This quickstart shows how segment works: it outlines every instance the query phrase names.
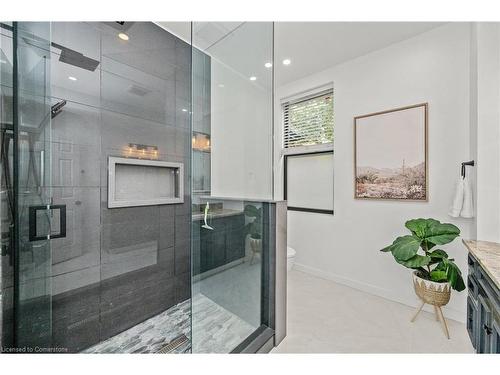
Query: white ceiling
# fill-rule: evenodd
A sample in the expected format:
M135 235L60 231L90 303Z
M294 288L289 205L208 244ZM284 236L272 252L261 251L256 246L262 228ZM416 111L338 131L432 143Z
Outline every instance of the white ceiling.
M275 69L276 85L280 86L344 62L399 42L443 25L437 22L275 22ZM218 44L217 41L222 40L226 43L223 35L234 34L240 23L234 22L195 22L193 30L196 36L195 45L204 50ZM233 47L234 55L231 59L231 65L235 68L246 67L241 73L247 75L258 72L266 61L252 48L247 48L242 44ZM191 27L189 22L159 22L158 24L185 40L189 42L191 38ZM292 63L288 66L284 66L281 61L286 58L291 59ZM251 70L248 66L255 66Z
M162 21L158 21L160 22L155 22L157 25L165 29L178 37L188 43L191 43L191 22L178 22Z
M277 87L336 65L417 35L442 25L442 23L424 22L276 22L275 27L275 45L276 81ZM281 63L284 58L291 58L292 64L285 67Z

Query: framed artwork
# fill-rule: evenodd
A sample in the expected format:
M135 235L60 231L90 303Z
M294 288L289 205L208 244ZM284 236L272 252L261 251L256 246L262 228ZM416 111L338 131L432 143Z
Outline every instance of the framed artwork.
M355 199L371 199L417 201L428 201L428 172L427 149L428 103L414 105L360 116L354 117Z

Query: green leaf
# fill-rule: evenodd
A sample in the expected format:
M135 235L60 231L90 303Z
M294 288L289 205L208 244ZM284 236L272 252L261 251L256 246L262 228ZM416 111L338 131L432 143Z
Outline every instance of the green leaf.
M425 251L429 251L430 250L435 246L436 246L436 245L424 239L422 242L421 246L423 247Z
M429 255L430 257L439 259L448 258L448 254L443 250L441 249L437 249L429 253Z
M392 246L393 246L392 244L380 250L382 252L388 252L392 250Z
M431 280L436 282L447 281L447 275L446 271L440 270L432 270L430 274Z
M404 261L408 260L417 254L421 241L419 238L411 235L406 236L398 237L391 246L391 251L393 255L397 261Z
M430 277L429 273L426 269L422 268L418 268L419 274L419 276L425 279L429 279Z
M427 256L415 255L409 259L405 261L403 261L396 259L398 263L403 265L408 268L417 269L424 266L428 265L431 260L431 258Z
M435 270L445 271L445 273L447 269L447 265L443 262L447 260L445 259L441 259L438 263L434 269Z
M420 218L418 219L414 219L410 220L405 223L406 228L410 230L414 235L422 239L426 237L427 237L428 229L431 225L439 224L439 221L438 221L434 219L426 219Z
M454 290L461 291L465 289L465 285L461 275L461 272L459 268L454 262L448 261L447 264L447 278L451 285Z
M465 289L465 285L459 267L453 262L445 258L443 258L441 262L439 262L435 268L430 274L439 272L439 276L443 271L446 275L446 279L454 290L461 291Z
M244 212L246 216L253 217L257 218L261 216L260 213L259 209L252 205L246 205L244 209Z
M452 224L446 223L435 223L429 227L426 235L425 240L432 243L437 245L441 245L446 244L452 241L461 234L459 228Z

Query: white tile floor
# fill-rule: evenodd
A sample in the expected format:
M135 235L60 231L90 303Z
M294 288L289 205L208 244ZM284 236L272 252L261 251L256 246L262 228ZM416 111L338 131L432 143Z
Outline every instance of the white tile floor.
M294 270L288 274L288 317L287 336L281 344L271 352L276 353L473 353L465 325L452 320L447 319L451 340L446 339L439 323L432 314L421 312L415 323L409 323L413 313L413 308L298 271Z

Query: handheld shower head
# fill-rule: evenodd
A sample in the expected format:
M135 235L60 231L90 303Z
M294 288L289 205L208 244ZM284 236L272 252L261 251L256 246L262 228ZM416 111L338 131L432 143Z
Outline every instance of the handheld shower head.
M67 101L65 100L61 100L61 101L55 104L51 107L51 117L52 119L56 117L62 110L62 108L66 105Z

